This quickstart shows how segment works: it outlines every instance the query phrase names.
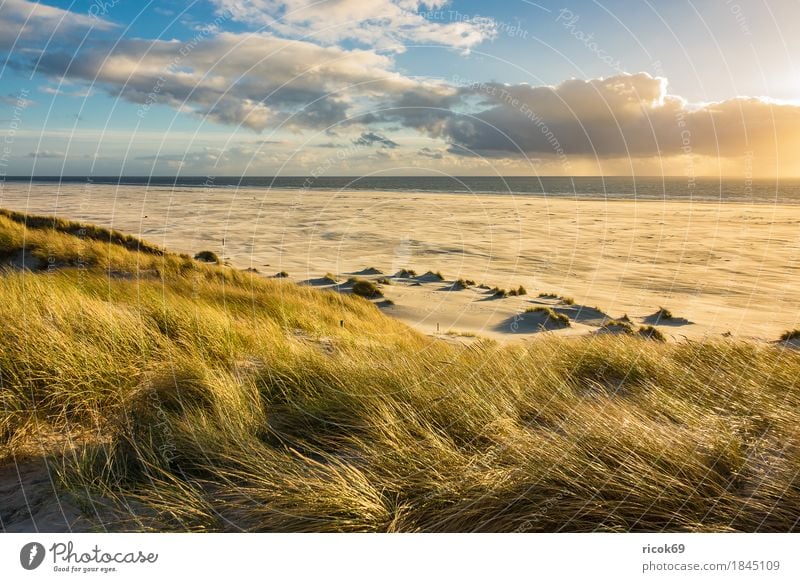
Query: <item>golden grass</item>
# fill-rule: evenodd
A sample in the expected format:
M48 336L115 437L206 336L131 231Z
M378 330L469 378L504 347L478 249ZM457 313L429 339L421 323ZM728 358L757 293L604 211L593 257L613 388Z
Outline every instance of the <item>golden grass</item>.
M235 531L794 531L800 517L800 353L780 347L730 342L662 344L624 335L572 339L550 338L525 345L504 346L483 339L462 347L427 337L386 316L366 300L164 254L132 252L115 243L83 239L48 228L19 230L19 222L0 219L0 241L11 250L20 239L39 249L60 249L55 261L67 267L75 254L93 259L91 268L63 268L35 273L9 269L0 276L0 457L16 456L32 450L32 443L47 443L61 485L83 500L88 513L100 505L115 530Z

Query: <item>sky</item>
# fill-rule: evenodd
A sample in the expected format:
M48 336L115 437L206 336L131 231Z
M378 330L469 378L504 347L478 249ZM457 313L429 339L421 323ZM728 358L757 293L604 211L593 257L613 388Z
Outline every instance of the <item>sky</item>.
M56 1L0 0L0 175L189 175L198 176L279 175L643 175L732 176L747 178L800 176L800 36L793 30L800 19L799 0L604 0L480 2L476 0L106 0Z

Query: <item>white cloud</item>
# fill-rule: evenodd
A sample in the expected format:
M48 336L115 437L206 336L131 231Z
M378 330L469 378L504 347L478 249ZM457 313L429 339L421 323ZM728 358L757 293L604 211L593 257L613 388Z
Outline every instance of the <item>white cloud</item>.
M61 35L68 34L76 29L88 29L92 28L107 30L117 26L106 20L86 14L79 14L44 4L25 0L3 0L0 4L0 49L7 49L15 46L19 48L34 43L42 48L53 39Z
M406 44L431 44L466 50L496 35L496 24L489 18L447 17L458 12L441 9L448 4L448 0L214 0L220 12L229 14L238 21L267 28L287 38L300 38L326 45L334 45L346 41L356 42L378 51L402 52ZM442 16L435 20L424 17L426 11L435 11Z
M27 156L31 158L46 159L64 159L67 155L64 151L56 150L38 150L40 151L29 152Z

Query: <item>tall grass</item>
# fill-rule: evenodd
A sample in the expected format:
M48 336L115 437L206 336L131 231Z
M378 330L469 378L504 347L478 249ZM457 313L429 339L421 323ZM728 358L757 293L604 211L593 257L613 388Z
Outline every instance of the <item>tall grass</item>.
M0 445L6 459L46 447L61 485L83 499L88 512L102 506L107 528L121 530L232 531L794 531L800 517L800 356L794 349L729 342L661 344L632 336L561 337L507 347L484 339L462 347L426 337L385 316L369 301L166 255L156 257L108 247L100 255L108 260L90 269L64 269L36 274L9 270L0 275ZM25 238L68 235L30 229ZM108 276L111 260L126 275ZM144 261L157 275L137 269Z

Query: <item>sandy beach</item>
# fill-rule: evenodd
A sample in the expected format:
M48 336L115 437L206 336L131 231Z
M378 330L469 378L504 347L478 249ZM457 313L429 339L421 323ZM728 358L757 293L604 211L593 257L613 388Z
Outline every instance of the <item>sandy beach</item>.
M119 229L178 252L214 251L238 268L254 268L267 277L284 270L295 282L340 288L318 280L327 273L336 274L341 283L354 274L375 280L407 268L420 274L441 271L444 281L396 277L381 290L395 305L378 302L386 312L428 333L459 341L478 335L506 341L528 341L546 332L566 335L597 333L604 322L627 315L634 325L655 324L670 339L728 336L769 341L800 325L800 298L795 291L800 257L800 207L791 205L695 202L569 199L548 197L380 192L206 189L91 185L34 185L6 183L0 198L1 207L37 214L51 214ZM570 328L544 326L521 315L528 307L547 306L571 318ZM479 284L507 289L526 287L526 296L499 298ZM673 319L655 321L653 314L662 306L672 311ZM451 284L458 279L475 280L476 286L456 291ZM543 292L574 299L572 306L558 299L537 297Z

